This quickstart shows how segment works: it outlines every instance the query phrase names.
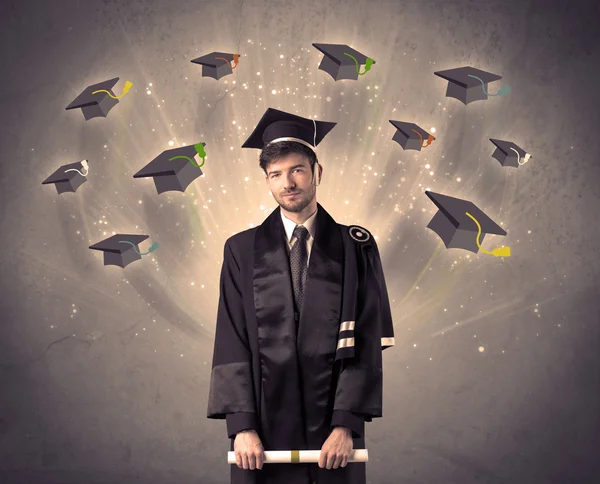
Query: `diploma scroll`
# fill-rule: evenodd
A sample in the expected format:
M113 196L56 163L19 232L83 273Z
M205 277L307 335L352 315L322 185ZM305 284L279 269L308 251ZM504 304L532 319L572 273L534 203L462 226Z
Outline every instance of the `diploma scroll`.
M295 450L293 451L264 451L264 463L318 463L319 461L321 450ZM368 462L368 449L356 449L351 451L347 462ZM228 455L228 464L236 464L235 452L229 450Z

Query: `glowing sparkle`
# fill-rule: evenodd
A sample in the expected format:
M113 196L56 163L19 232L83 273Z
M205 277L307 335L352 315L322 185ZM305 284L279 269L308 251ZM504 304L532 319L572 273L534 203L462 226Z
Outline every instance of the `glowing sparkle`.
M479 347L479 352L484 352L485 350L486 349L482 346Z

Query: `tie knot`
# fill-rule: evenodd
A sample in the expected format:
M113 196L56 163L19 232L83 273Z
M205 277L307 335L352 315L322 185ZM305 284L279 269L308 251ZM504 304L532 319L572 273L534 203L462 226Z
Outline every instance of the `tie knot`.
M294 230L292 235L297 237L299 241L303 242L307 240L309 235L309 233L306 227L297 225Z

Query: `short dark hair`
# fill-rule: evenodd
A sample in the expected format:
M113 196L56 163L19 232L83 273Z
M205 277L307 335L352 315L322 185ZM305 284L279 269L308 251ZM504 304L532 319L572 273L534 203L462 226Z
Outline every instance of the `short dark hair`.
M307 157L311 168L311 172L314 172L314 164L318 162L317 156L313 150L306 146L300 143L292 141L281 141L266 146L261 152L259 160L260 162L260 166L267 175L267 166L281 158L293 153L301 154Z

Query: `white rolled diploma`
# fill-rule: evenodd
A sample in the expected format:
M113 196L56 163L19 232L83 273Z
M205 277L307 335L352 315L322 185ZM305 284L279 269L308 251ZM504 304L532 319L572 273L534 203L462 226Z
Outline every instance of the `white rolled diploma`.
M264 463L318 463L319 461L321 450L300 450L298 451L264 451ZM348 462L368 462L368 449L353 449L349 456ZM228 464L236 464L235 451L228 451Z

